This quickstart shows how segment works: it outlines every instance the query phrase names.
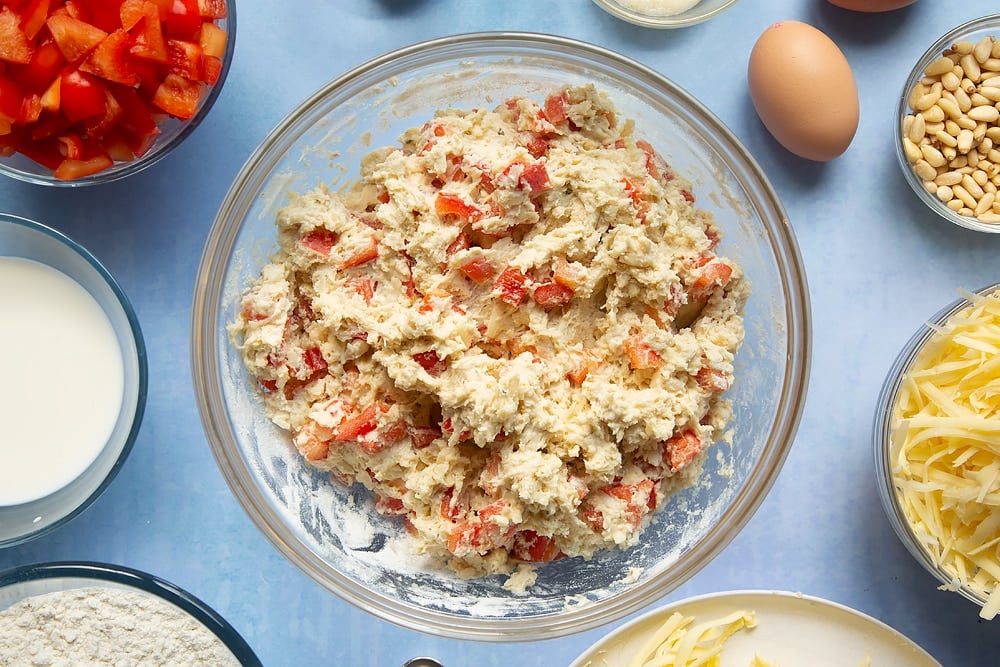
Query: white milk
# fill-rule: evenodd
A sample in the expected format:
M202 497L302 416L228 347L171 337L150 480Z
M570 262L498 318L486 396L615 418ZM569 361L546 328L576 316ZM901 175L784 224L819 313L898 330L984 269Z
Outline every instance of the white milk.
M33 260L0 256L0 350L3 356L0 381L0 505L14 505L43 497L73 481L94 461L113 431L120 409L124 388L123 357L113 327L97 301L80 285L61 272Z

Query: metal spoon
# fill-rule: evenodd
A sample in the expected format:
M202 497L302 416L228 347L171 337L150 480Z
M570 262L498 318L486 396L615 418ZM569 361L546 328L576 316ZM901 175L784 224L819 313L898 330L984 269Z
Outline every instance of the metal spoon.
M424 657L416 657L406 662L402 667L443 667L443 664L434 658Z

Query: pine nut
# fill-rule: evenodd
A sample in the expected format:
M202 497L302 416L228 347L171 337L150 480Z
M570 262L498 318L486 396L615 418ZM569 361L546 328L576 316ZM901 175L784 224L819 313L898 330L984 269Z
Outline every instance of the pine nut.
M1000 101L1000 87L988 86L983 86L978 89L978 94L985 98L995 102Z
M949 58L942 56L933 61L925 68L924 72L927 77L939 77L944 74L952 71L954 64Z
M976 121L966 116L963 116L955 121L958 126L963 129L974 130L977 125Z
M971 130L967 129L962 129L959 133L957 137L956 145L960 153L967 153L971 150L973 142L973 134Z
M937 170L924 159L919 159L914 165L914 169L918 177L925 181L934 179L937 175Z
M939 95L935 97L935 93L927 93L918 100L918 104L915 109L919 111L930 107L935 104L943 110L946 116L952 119L956 119L962 116L961 108L952 100L943 98ZM920 106L927 103L927 106Z
M971 94L969 98L973 106L977 106L992 105L994 101L991 100L977 91Z
M963 178L961 185L974 200L978 201L984 196L984 192L980 184L975 181L971 174L966 174Z
M963 209L963 204L961 200L955 198L946 202L946 206L954 212L958 212L962 207Z
M939 150L928 144L923 144L920 147L923 158L930 166L935 167L944 166L947 162L943 155Z
M917 114L924 118L925 122L943 122L945 118L944 111L936 105L935 105Z
M974 211L977 216L984 214L991 211L996 196L992 193L985 193L983 197L979 201Z
M957 146L957 141L956 137L946 131L942 131L937 133L933 136L944 146L953 147Z
M981 77L981 69L979 63L971 53L962 56L960 61L960 65L965 72L967 77L974 82L978 82Z
M986 36L976 43L973 50L973 55L978 63L982 63L989 59L993 44L992 37Z
M935 183L940 186L952 186L961 183L962 179L962 175L956 171L948 171L938 174L935 179Z
M957 199L961 200L962 203L971 210L974 209L977 204L976 199L961 185L956 185L952 187L953 193Z
M1000 117L1000 113L995 106L982 106L978 107L974 107L968 111L968 116L974 120L989 123L996 122Z
M972 53L974 46L973 42L967 41L960 41L955 43L954 43L951 50L957 54L963 56Z
M926 123L922 115L917 114L917 115L907 117L910 121L909 128L906 132L907 135L913 143L917 144L922 140L926 133Z
M952 93L955 100L962 112L968 112L973 106L970 96L968 93L960 88L956 90Z
M989 224L993 224L1000 223L1000 214L990 212L977 216L977 221Z
M961 84L961 79L953 72L949 70L942 75L941 81L945 90L954 91L958 89Z
M935 194L940 201L945 202L951 201L954 197L952 189L948 186L940 186L936 188Z
M986 184L989 182L989 178L986 173L986 172L981 169L976 169L971 175L973 180L981 187L985 188Z
M914 110L918 111L922 111L929 108L935 104L941 103L941 93L931 91L926 93L918 98L916 102L913 106ZM942 107L947 114L948 111L946 108Z

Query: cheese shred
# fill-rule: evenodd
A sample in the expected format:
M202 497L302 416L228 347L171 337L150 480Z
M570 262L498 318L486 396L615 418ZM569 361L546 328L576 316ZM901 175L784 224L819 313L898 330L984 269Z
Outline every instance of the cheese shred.
M636 653L627 667L718 667L723 646L727 639L739 630L756 628L755 614L751 611L736 611L724 616L692 625L694 618L675 612L667 619Z
M980 616L991 620L1000 610L1000 418L1000 290L987 295L967 294L970 304L937 327L903 378L894 408L892 461L893 479L902 510L915 536L937 566L953 578L947 589L967 588L985 600Z

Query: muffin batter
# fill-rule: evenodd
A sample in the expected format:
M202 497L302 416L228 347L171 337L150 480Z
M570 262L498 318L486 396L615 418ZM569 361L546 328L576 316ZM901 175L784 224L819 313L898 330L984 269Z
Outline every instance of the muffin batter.
M380 512L401 516L422 550L439 556L463 576L512 571L519 564L594 554L596 550L631 545L671 493L695 480L707 447L722 435L732 412L723 395L732 381L732 361L743 337L742 308L749 292L739 266L714 252L720 236L709 212L696 208L692 187L620 118L606 96L589 86L558 89L542 101L514 98L492 110L448 110L402 135L399 146L374 151L362 160L361 179L343 194L321 189L293 196L277 217L279 250L246 292L230 333L259 385L271 420L291 433L291 441L307 462L344 484L359 483L372 490Z

